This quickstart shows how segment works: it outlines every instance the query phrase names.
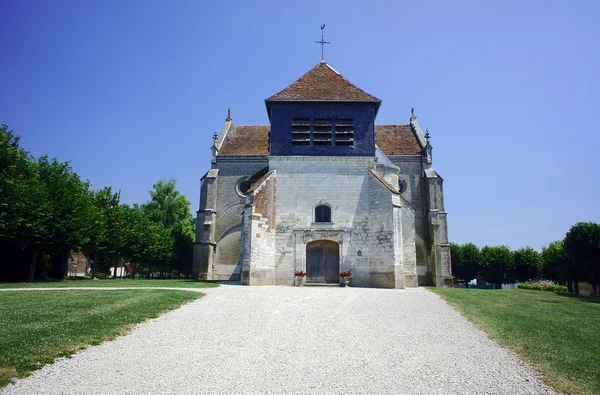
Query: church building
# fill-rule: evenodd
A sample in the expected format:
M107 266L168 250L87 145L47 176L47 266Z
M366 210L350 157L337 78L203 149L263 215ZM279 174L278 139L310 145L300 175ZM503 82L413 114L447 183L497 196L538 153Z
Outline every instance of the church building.
M197 214L193 275L199 279L238 280L247 285L292 285L295 271L307 272L306 283L339 283L341 271L352 271L352 286L400 288L422 285L448 286L452 284L450 253L443 196L443 180L432 166L432 149L429 133L423 134L412 109L408 124L375 124L381 100L355 86L325 62L323 60L291 85L265 100L270 125L236 125L229 114L219 135L215 133L210 169L201 179L200 205Z

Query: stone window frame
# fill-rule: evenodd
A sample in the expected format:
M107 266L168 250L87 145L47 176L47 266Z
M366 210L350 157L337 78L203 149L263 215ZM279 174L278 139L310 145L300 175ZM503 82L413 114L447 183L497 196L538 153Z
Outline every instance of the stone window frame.
M241 184L246 181L248 177L242 177L238 179L235 184L235 190L238 195L239 196L244 198L248 196L248 193L246 193L242 192L242 188L243 189Z
M318 224L329 224L333 223L332 218L332 209L331 205L324 203L319 203L313 207L313 223ZM317 209L321 207L326 207L328 210L328 216L329 221L318 221L317 214Z
M401 178L399 178L398 183L398 191L402 194L403 194L407 191L408 187L407 182Z

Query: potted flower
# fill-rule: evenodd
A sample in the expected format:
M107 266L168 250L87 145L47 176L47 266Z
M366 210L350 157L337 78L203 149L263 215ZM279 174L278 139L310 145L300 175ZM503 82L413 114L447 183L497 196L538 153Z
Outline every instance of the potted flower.
M349 286L350 278L352 276L352 272L349 270L345 271L340 272L340 286L342 287Z
M302 271L296 271L294 274L294 285L297 286L304 286L305 284L305 282L306 272Z

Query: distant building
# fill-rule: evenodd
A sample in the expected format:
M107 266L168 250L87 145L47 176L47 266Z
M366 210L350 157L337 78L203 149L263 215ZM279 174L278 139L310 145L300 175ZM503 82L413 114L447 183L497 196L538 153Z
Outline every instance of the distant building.
M84 278L86 277L89 265L88 264L88 259L83 252L79 252L71 251L68 258L67 263L67 277L71 278L76 277Z
M450 253L442 186L443 180L432 167L432 149L428 133L423 134L412 111L409 124L375 125L375 119L382 101L352 84L326 63L322 61L291 85L265 101L271 125L234 125L230 113L220 134L216 135L212 150L211 169L202 177L193 271L194 275L204 279L239 280L246 285L292 284L294 271L307 271L307 283L338 283L340 271L352 270L352 285L361 286L399 288L427 285L447 286L452 284Z
M126 277L130 271L128 267L124 266L120 266L116 267L116 277L121 278ZM110 267L109 270L109 276L114 278L115 274L115 267Z

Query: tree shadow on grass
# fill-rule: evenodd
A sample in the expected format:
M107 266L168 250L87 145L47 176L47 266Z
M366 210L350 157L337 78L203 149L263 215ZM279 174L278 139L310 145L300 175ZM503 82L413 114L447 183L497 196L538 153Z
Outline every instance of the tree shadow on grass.
M590 296L578 295L570 293L556 293L557 296L570 298L578 300L582 302L597 304L600 304L600 297L596 296Z

